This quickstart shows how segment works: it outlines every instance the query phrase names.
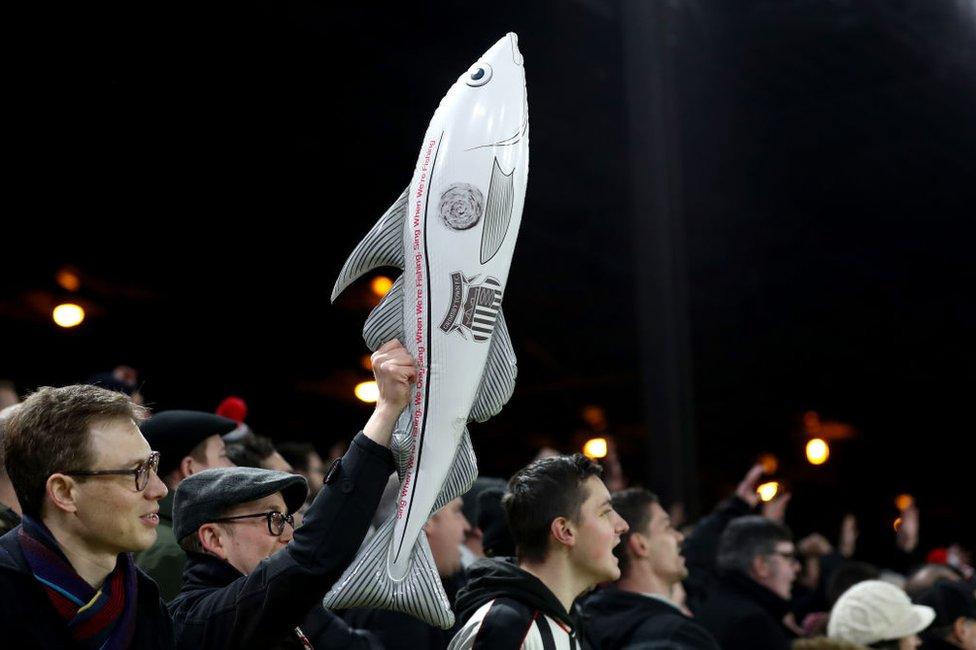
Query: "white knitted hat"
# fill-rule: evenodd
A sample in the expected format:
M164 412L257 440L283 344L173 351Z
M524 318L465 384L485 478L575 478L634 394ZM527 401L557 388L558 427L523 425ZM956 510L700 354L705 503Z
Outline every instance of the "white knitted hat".
M839 598L830 613L827 632L830 638L866 645L881 641L899 639L917 634L928 627L936 616L934 610L927 606L913 605L904 591L888 583L878 580L867 580L854 585Z

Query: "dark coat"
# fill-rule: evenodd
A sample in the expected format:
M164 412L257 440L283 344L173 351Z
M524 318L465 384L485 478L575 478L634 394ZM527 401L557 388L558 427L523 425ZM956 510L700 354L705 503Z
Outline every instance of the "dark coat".
M246 577L228 564L214 557L189 553L182 591L169 605L176 631L178 647L188 649L301 647L295 629L305 621L354 557L364 537L388 479L394 468L391 451L360 434L355 437L346 454L333 465L323 487L288 546L263 561Z
M686 604L691 611L697 614L707 598L715 589L718 578L716 562L720 536L731 521L738 517L750 514L752 507L739 497L733 496L719 503L710 514L702 519L682 544L682 554L685 558L689 574L683 582L686 594Z
M17 539L18 527L0 538L0 629L12 648L70 649L75 647L65 624L51 604L45 592L35 579L24 557ZM175 641L171 620L154 581L137 568L137 612L132 648L175 648Z
M672 650L699 649L704 650L721 650L712 635L696 621L682 613L678 608L652 597L611 587L598 591L582 600L579 606L580 626L584 638L592 650L613 650L631 647L638 644L643 648L658 648Z
M696 614L697 620L712 633L724 650L790 650L792 635L782 623L782 619L789 612L789 602L746 576L736 573L728 573L721 576L716 586L715 592L711 594L703 607Z

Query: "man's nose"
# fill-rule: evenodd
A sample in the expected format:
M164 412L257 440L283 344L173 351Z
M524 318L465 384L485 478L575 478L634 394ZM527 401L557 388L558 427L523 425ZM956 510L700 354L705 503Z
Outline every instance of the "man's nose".
M155 472L150 472L150 478L146 487L143 492L145 497L150 500L160 500L168 494L169 490L165 484Z

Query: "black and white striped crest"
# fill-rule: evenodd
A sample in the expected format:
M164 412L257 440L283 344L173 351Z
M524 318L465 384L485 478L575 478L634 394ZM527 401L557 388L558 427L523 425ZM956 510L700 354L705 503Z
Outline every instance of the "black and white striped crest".
M469 279L459 272L451 273L452 287L452 296L451 305L440 327L446 334L455 331L466 337L469 332L475 341L482 342L489 340L497 322L503 294L501 286L497 279L490 276L478 283L478 276Z

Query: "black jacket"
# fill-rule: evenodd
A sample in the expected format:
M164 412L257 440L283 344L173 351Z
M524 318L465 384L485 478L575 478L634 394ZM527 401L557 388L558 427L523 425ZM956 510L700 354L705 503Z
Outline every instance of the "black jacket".
M560 648L578 648L578 633L576 622L553 593L539 579L518 567L511 558L501 559L482 559L471 565L467 572L469 581L458 593L455 608L461 627L451 644L451 648L462 648L510 650L517 648L555 647ZM490 608L481 609L490 602Z
M717 583L715 592L711 594L703 607L696 614L697 620L711 632L724 650L790 650L792 636L781 621L789 610L789 602L746 576L731 572L722 575Z
M360 434L355 437L346 454L333 465L323 487L288 546L263 561L246 577L228 564L211 556L193 553L189 554L181 593L168 605L176 631L178 647L188 649L302 647L295 629L304 622L353 558L363 539L387 481L394 468L391 451Z
M704 650L721 650L713 636L693 619L686 616L674 606L652 597L611 587L598 591L582 600L579 606L581 630L584 638L592 650L615 650L640 644L642 648L657 648L672 650L699 649Z
M0 538L0 630L3 630L4 647L23 649L69 649L75 647L66 626L51 604L46 594L34 578L18 543L19 526ZM132 648L174 648L175 642L171 620L154 581L137 568L137 612Z
M696 615L707 598L715 589L718 581L716 562L720 536L731 521L738 517L750 514L753 508L739 497L734 495L718 504L710 514L702 519L682 544L682 554L685 558L689 574L683 583L685 589L687 606Z

